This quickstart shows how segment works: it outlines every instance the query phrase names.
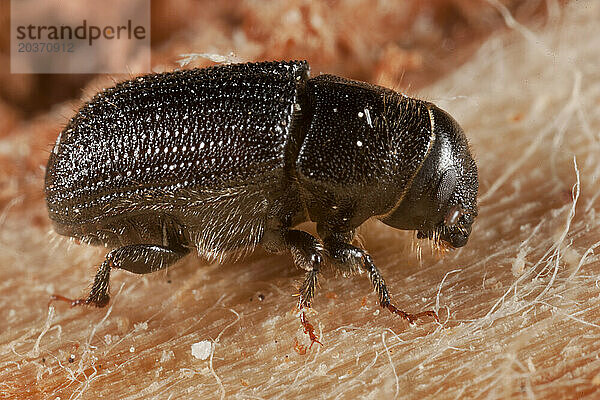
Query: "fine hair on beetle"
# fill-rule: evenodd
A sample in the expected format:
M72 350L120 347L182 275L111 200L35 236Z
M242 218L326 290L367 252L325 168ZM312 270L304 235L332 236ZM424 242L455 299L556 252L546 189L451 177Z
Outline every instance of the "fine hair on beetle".
M73 116L59 136L48 160L45 182L46 203L55 231L93 245L103 245L110 249L99 269L88 297L74 300L55 294L53 299L70 301L72 305L106 306L109 301L109 278L112 267L142 275L164 269L193 251L211 260L221 261L228 254L241 254L259 245L271 252L290 252L295 264L307 272L297 294L300 321L313 343L319 341L304 311L312 306L318 279L325 260L344 273L356 270L366 271L382 306L411 322L424 317L438 318L434 310L410 314L394 306L382 275L363 246L353 244L357 229L372 217L395 229L417 231L417 239L431 239L437 248L454 248L466 245L477 210L478 172L462 129L451 116L430 102L410 98L387 88L326 74L311 78L307 61L281 61L223 65L140 76L99 92ZM316 224L317 236L294 228L307 220Z

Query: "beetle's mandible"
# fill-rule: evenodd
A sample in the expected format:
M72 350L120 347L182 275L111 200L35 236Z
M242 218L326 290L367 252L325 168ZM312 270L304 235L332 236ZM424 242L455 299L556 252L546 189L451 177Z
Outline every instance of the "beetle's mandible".
M87 304L103 307L109 302L109 275L112 267L143 275L168 267L193 250L208 259L219 260L225 255L247 250L259 245L272 252L291 251L295 264L308 271L299 292L298 308L302 311L312 305L317 280L324 258L345 271L359 269L366 271L383 307L411 321L426 315L437 318L433 310L409 315L392 305L386 284L367 251L352 244L357 227L373 217L394 228L418 231L418 238L428 238L455 248L466 245L477 210L478 172L463 131L452 117L431 103L413 99L386 88L330 75L309 78L309 65L304 61L235 64L141 76L102 91L80 109L61 133L51 153L46 170L45 191L49 214L57 233L112 248L99 268L89 297L72 301L72 305ZM315 222L319 238L292 228L305 221ZM303 311L300 318L312 341L318 341Z

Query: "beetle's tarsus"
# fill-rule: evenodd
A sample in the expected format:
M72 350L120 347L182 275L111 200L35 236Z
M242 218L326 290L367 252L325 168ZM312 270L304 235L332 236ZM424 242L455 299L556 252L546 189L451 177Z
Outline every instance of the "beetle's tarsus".
M61 295L57 294L52 294L48 302L48 307L50 307L53 302L58 301L66 302L70 303L70 306L73 307L80 305L85 304L85 299L71 299Z
M309 349L311 349L314 343L319 343L317 344L322 345L315 333L315 329L311 323L308 320L304 311L300 311L300 320L306 334L308 334L311 341L311 343L309 347Z
M387 309L391 312L402 317L407 320L410 324L414 324L416 321L425 317L432 317L435 321L439 323L439 319L437 314L434 310L430 310L418 313L412 314L407 313L399 309L390 303L385 304L381 304L382 307Z
M100 308L105 307L109 303L110 297L108 296L101 298L97 300L93 300L88 297L88 298L71 299L61 295L57 294L52 294L48 303L48 307L55 301L61 301L69 303L71 308L73 307L80 306L89 305L94 306Z

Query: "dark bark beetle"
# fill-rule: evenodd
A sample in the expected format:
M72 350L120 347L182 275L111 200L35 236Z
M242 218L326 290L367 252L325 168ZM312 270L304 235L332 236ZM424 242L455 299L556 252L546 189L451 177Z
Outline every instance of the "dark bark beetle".
M448 247L461 247L467 242L477 210L478 172L462 129L450 115L429 102L413 99L383 87L329 75L310 78L307 61L234 64L142 76L101 91L78 111L59 136L49 158L45 181L46 201L56 232L111 249L98 271L89 296L71 303L104 306L109 302L109 269L119 268L143 275L168 267L193 250L210 259L219 260L228 254L239 254L260 244L273 253L290 250L296 264L308 272L299 294L299 309L310 308L323 259L344 270L366 270L383 306L411 321L424 315L437 316L431 311L408 315L392 305L383 279L366 251L351 244L357 228L368 219L375 218L394 228L418 231L418 238L428 238ZM292 228L304 221L315 221L319 238ZM302 322L314 341L313 330L302 312Z

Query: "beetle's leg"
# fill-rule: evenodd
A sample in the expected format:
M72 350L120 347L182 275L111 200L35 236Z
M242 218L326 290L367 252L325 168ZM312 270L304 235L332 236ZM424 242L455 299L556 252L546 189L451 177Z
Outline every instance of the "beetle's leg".
M269 251L280 251L284 249L289 249L296 265L307 271L302 285L299 290L297 307L300 312L300 320L306 334L308 334L311 341L311 347L314 342L321 344L314 332L314 328L306 317L305 310L311 307L317 285L320 269L323 259L322 253L324 248L318 239L306 232L298 230L285 230L279 232L275 235L268 235L270 239L264 245Z
M306 232L298 230L290 230L283 233L283 237L285 244L289 248L296 265L307 271L304 282L300 288L299 293L298 309L310 308L313 300L318 276L323 258L322 255L323 248L320 242L313 236Z
M314 332L314 328L306 317L305 310L311 307L323 258L322 254L323 248L320 242L313 236L306 232L298 230L291 230L284 232L283 237L285 244L291 251L295 264L307 271L304 281L299 290L299 295L297 308L300 310L300 320L306 334L308 334L311 341L311 347L315 342L321 344Z
M391 298L384 280L380 272L374 264L370 255L364 250L338 239L334 237L330 237L323 241L330 257L337 263L338 268L346 269L349 267L353 268L357 265L367 272L372 285L379 298L379 302L380 306L387 309L393 313L398 315L412 323L417 320L424 317L432 317L439 322L437 314L433 311L428 311L412 314L407 313L399 309L391 303Z
M134 244L115 249L108 253L105 260L101 265L96 274L92 288L87 298L78 299L72 300L59 295L55 295L51 296L51 301L56 300L67 301L71 303L71 306L86 305L93 305L97 307L103 307L107 305L110 299L109 290L109 280L111 268L120 268L138 274L144 274L163 269L171 265L189 253L189 249L182 246L171 248L156 245Z

